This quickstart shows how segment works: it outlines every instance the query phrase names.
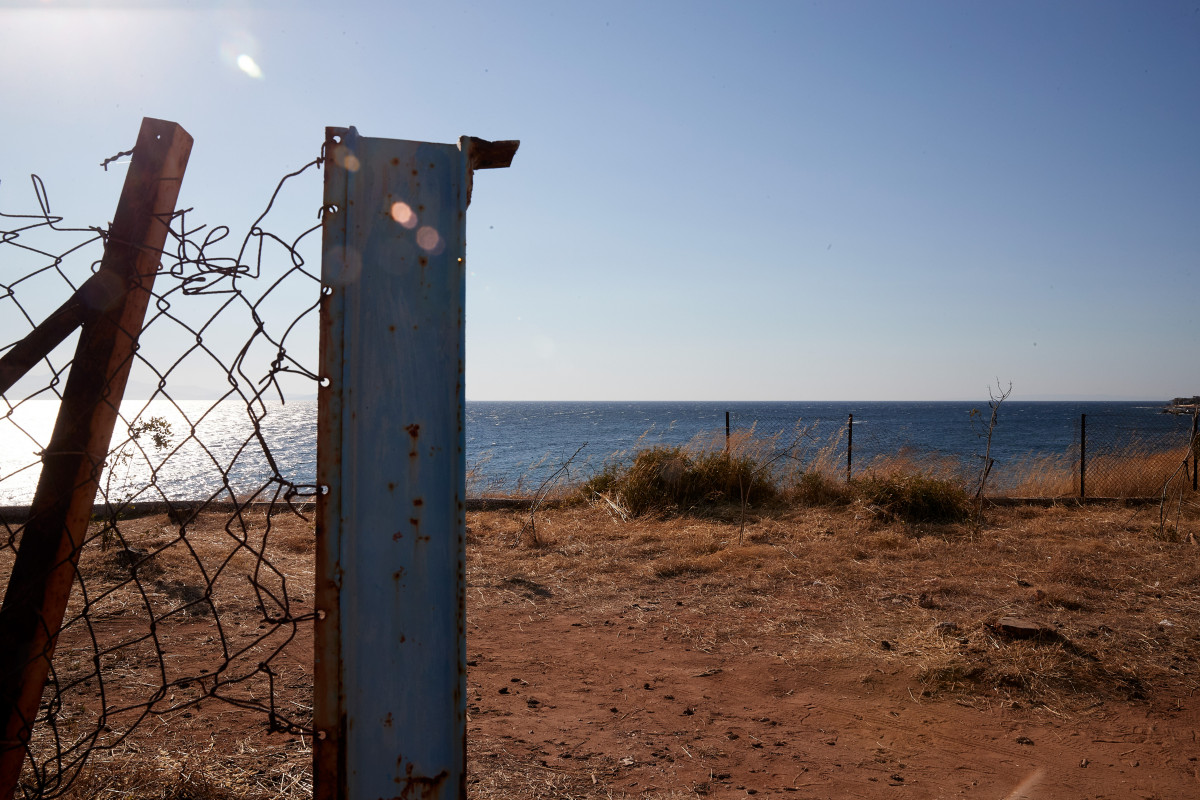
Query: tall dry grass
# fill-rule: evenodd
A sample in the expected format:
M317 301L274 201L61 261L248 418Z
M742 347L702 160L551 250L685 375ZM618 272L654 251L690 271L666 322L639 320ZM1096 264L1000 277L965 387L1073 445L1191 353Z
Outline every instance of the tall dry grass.
M645 447L611 457L602 470L578 486L586 498L600 497L635 515L652 510L674 512L741 500L748 491L754 503L775 502L801 506L843 505L858 500L877 504L880 497L895 497L898 490L940 495L949 505L943 509L947 518L957 518L957 494L975 495L980 486L980 466L957 456L919 452L911 448L876 456L854 468L852 481L846 480L846 448L842 432L828 441L817 439L810 427L798 426L792 431L760 436L753 428L731 435L727 448L723 430L702 434L685 445ZM1188 448L1157 450L1147 444L1135 443L1087 457L1086 486L1088 498L1120 498L1193 497ZM1080 497L1078 454L1068 453L1048 455L1028 455L1010 462L993 465L984 493L990 498L1036 498L1063 499ZM929 501L914 498L914 507Z
M1087 457L1085 476L1086 496L1093 498L1131 499L1192 494L1190 452L1188 448L1157 450L1145 444L1135 443L1122 448ZM988 495L995 496L1042 498L1067 498L1081 496L1078 452L1059 455L1027 456L1006 469L995 471Z

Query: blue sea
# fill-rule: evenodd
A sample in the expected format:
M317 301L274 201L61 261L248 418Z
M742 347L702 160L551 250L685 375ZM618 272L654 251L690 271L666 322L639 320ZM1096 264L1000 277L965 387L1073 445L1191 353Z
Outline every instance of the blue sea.
M573 455L580 444L588 445L575 459L585 473L646 446L700 443L722 446L728 412L732 433L751 431L760 436L778 435L781 445L799 441L798 452L814 456L827 444L836 443L843 459L848 438L852 445L852 464L864 465L877 456L906 452L918 457L942 456L968 464L981 462L990 414L988 402L841 402L477 402L467 404L468 466L476 465L482 477L498 480L498 488L510 488L516 480L533 485ZM1088 453L1094 455L1138 445L1154 451L1185 448L1191 438L1191 417L1163 413L1163 402L1004 402L999 405L990 451L998 471L1027 457L1053 455L1077 458L1081 416L1086 414ZM851 414L853 433L848 437Z
M989 409L986 402L468 402L466 436L468 468L472 475L469 494L530 490L582 448L570 466L575 479L646 446L700 442L716 447L723 446L727 411L732 432L778 437L781 444L796 443L800 458L811 457L830 443L844 460L849 418L853 415L853 464L862 467L877 455L908 452L917 456L944 456L968 465L980 463ZM126 419L161 417L172 426L168 444L160 451L144 436L138 443L113 443L129 457L113 460L104 482L111 498L140 500L225 498L262 491L265 500L282 484L272 481L272 460L284 481L310 486L316 477L315 402L305 401L259 407L261 438L272 455L268 461L244 404L154 401L145 406L129 402L121 408ZM1081 414L1087 414L1087 452L1092 455L1136 445L1152 450L1185 449L1190 437L1192 418L1162 413L1163 402L1005 402L1000 406L991 449L997 475L1025 457L1051 455L1077 459ZM31 500L39 469L38 454L48 439L57 405L51 402L33 401L22 404L0 420L0 505L24 505Z

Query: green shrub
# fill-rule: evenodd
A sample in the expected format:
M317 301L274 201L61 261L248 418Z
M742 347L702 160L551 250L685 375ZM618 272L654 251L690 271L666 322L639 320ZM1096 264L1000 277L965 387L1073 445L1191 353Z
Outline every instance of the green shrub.
M854 494L880 518L907 522L948 523L965 521L971 514L970 498L960 484L952 480L910 473L885 476L868 476L857 480L854 485Z
M638 452L629 465L610 465L587 481L582 488L586 495L598 492L616 496L627 511L635 515L653 511L672 511L687 510L701 506L741 501L743 490L757 502L774 499L778 493L777 488L759 460L751 456L728 455L722 452L693 452L682 446L657 446Z

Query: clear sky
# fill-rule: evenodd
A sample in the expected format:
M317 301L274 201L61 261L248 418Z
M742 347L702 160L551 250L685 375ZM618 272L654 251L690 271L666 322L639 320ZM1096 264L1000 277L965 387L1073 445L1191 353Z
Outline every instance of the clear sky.
M1185 2L506 2L502 3L0 0L0 211L35 209L28 174L43 176L55 211L84 226L110 220L124 170L100 171L99 160L131 146L143 115L179 121L196 139L180 202L208 222L244 231L281 176L317 156L325 125L355 125L362 135L453 142L462 134L523 141L512 168L479 174L468 222L468 399L627 399L732 400L980 399L997 377L1014 385L1013 399L1162 398L1198 392L1196 282L1200 245L1200 0ZM320 202L319 175L286 211L307 228Z

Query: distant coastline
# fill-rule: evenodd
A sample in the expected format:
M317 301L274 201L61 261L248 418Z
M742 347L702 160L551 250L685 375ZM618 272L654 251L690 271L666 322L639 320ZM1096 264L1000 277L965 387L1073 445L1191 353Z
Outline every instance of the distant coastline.
M1190 397L1175 397L1164 409L1164 413L1179 414L1195 414L1200 406L1200 396L1194 396Z

